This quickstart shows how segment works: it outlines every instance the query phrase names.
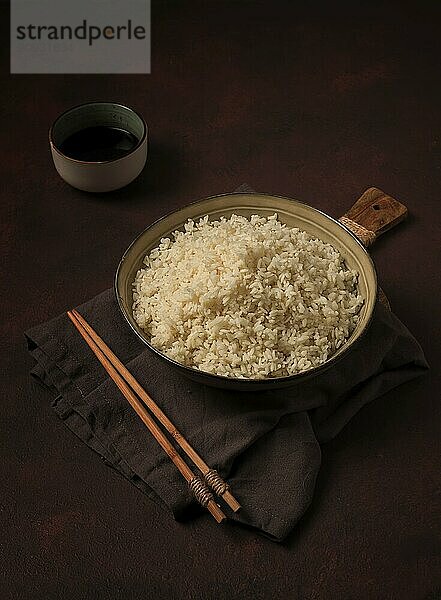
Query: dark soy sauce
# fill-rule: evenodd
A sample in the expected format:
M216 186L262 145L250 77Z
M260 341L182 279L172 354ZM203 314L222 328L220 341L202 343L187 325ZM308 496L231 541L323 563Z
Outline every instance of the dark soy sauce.
M137 144L139 140L131 133L121 128L110 126L93 126L81 130L69 136L59 147L60 151L66 156L77 160L90 162L114 160L122 157L130 153Z

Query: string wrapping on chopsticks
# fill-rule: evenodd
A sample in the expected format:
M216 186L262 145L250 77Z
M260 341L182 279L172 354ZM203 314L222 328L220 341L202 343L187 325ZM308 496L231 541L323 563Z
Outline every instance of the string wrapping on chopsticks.
M226 491L230 489L230 486L226 483L215 469L210 469L204 476L205 481L210 488L216 493L216 495L222 496Z
M202 479L198 476L196 476L188 482L189 487L196 499L203 507L207 507L208 503L213 499L213 495Z

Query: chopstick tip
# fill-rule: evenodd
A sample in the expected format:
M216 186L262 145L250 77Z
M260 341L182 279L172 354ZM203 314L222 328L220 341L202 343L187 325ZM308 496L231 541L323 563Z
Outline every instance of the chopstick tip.
M210 500L207 505L207 508L217 522L218 523L224 522L223 521L227 518L219 506L214 500Z
M237 512L241 509L241 505L240 504L236 499L230 492L230 491L226 490L222 495L223 500L224 500L233 511L233 512Z

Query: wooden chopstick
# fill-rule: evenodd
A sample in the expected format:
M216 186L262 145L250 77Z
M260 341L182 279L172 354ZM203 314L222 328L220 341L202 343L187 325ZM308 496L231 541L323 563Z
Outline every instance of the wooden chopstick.
M212 497L208 498L204 491L200 492L201 488L205 487L201 479L195 475L175 449L137 397L134 392L103 353L93 339L71 311L68 311L67 315L96 356L132 407L152 434L155 439L167 454L188 483L195 495L197 500L206 507L218 523L222 522L227 517L216 503Z
M241 507L238 501L231 493L228 486L213 469L211 469L177 429L165 414L124 365L82 316L74 308L71 312L122 377L130 386L158 420L179 445L206 478L206 482L217 494L221 496L234 512L237 512Z

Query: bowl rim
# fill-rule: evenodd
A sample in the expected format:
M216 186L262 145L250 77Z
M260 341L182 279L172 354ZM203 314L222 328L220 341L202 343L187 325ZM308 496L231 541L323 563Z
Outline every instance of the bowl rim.
M372 321L378 297L378 278L373 260L360 240L346 225L322 211L306 203L287 196L273 194L262 192L231 192L209 196L199 200L188 203L174 210L170 211L150 224L134 238L125 251L118 265L114 278L114 290L119 308L127 323L141 341L159 357L175 367L186 372L194 378L199 376L227 384L255 384L263 387L278 384L282 387L290 382L294 383L313 376L321 374L348 354L348 351L356 347L365 335ZM334 354L322 364L302 372L281 377L249 378L230 377L208 372L182 364L169 357L153 346L130 321L118 291L118 284L121 268L131 249L142 236L150 229L173 214L191 206L195 206L217 198L235 196L269 196L290 201L304 206L332 221L352 237L368 260L374 277L375 290L371 309L364 326L357 338L351 341L351 337L346 341L340 352Z
M146 121L139 112L132 108L119 102L105 101L98 100L100 101L92 101L78 104L67 109L60 114L58 116L53 122L49 129L48 136L51 149L63 159L78 164L95 165L116 163L126 159L131 156L144 144L148 134L148 127ZM114 159L99 161L86 161L73 158L68 156L61 151L53 139L53 135L54 129L57 123L70 112L77 109L97 104L106 105L115 105L134 113L140 120L143 127L143 134L134 147L125 155Z

